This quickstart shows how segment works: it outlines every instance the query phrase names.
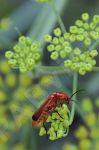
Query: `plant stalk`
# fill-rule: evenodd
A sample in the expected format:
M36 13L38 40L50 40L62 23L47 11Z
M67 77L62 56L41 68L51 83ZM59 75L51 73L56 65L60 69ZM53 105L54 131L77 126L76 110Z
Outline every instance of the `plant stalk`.
M49 2L49 4L51 7L57 18L59 24L64 34L66 31L66 29L62 20L59 14L55 5L55 2L52 0Z
M78 75L75 71L74 73L73 78L73 93L77 91L77 87L78 79ZM74 101L72 104L71 113L70 122L70 126L71 125L73 121L76 107L75 105L76 105ZM73 96L73 100L76 101L77 98L77 94L76 94Z

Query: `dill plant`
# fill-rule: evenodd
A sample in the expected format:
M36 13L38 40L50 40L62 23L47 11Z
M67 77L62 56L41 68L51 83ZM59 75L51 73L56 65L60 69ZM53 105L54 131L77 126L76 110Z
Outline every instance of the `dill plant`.
M44 36L44 40L47 44L47 49L49 53L50 51L50 56L51 60L55 61L59 59L63 59L63 66L41 66L41 61L42 55L40 50L42 49L42 45L37 41L33 41L29 38L24 36L20 36L18 43L13 47L13 51L11 50L6 52L5 55L8 60L8 62L11 66L13 68L19 68L20 72L34 71L35 69L35 74L39 69L40 66L44 72L45 71L45 67L48 72L50 69L50 73L57 68L61 71L59 72L65 73L66 70L70 70L70 71L73 75L73 94L76 90L77 92L78 80L78 75L84 75L88 72L97 71L99 71L99 67L94 67L96 66L96 62L95 57L98 55L97 46L99 42L99 17L98 15L94 15L92 19L92 21L90 21L90 17L88 13L84 13L82 14L80 19L76 20L73 26L70 26L69 31L70 32L66 32L66 29L62 20L58 13L53 0L35 0L40 3L45 3L47 2L52 8L57 18L59 25L59 27L55 28L53 31L54 35L53 36L48 34ZM75 103L73 103L71 109L71 111L65 103L61 106L57 106L56 108L59 112L59 114L63 116L63 120L54 112L50 115L47 121L47 122L51 124L47 132L48 135L50 140L55 140L62 137L67 136L69 129L69 127L72 123L74 119L75 109ZM45 129L42 125L39 132L40 136L45 135L46 133ZM75 94L74 98L75 102L77 98ZM79 42L81 46L79 48ZM76 43L76 46L73 45ZM57 70L56 69L57 74L58 74Z

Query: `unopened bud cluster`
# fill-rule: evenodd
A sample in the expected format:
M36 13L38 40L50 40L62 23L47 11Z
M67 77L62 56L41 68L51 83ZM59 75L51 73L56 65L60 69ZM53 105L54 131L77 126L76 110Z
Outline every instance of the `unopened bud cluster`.
M81 50L77 48L75 48L73 52L73 56L71 56L71 58L64 61L64 66L65 66L70 69L74 71L76 71L80 73L78 74L85 75L85 73L89 71L89 72L92 71L93 67L96 65L96 61L94 60L94 56L95 58L98 54L97 50L94 50L81 52Z
M55 140L63 137L67 135L69 130L69 127L70 123L69 125L70 116L70 112L67 106L68 105L63 104L62 106L56 107L55 111L52 113L52 116L51 114L47 120L47 123L51 124L50 125L49 130L48 128L47 134L49 135L49 139L51 140ZM39 135L42 136L46 134L46 131L44 127L42 127L41 126Z
M48 47L47 48L50 53L51 51L51 56L50 56L52 60L56 60L60 57L63 58L67 58L65 57L69 56L73 49L72 48L70 44L71 43L64 39L66 38L63 36L60 28L56 28L54 31L54 33L55 37L53 37L49 35L45 35L44 40L45 38L45 41L49 43Z
M89 14L87 13L83 13L81 17L81 19L80 19L76 21L75 20L75 25L70 27L70 30L69 28L70 35L69 40L72 42L76 41L80 42L84 42L82 43L86 46L91 46L89 45L93 44L94 39L95 40L98 40L99 38L99 15L94 15L92 21L93 22L89 22Z
M81 17L81 20L77 20L75 23L75 25L70 27L69 32L67 32L63 34L60 28L58 28L54 29L54 37L53 37L50 35L45 35L44 39L48 44L47 48L50 53L51 51L51 55L50 56L52 60L56 60L60 58L64 59L64 66L65 66L69 69L79 72L79 74L84 75L86 72L91 71L96 64L95 58L98 54L98 51L95 49L89 49L93 43L99 39L99 16L97 15L94 16L92 21L93 22L89 23L89 16L87 13L83 13ZM74 46L79 42L80 47L78 46ZM82 51L83 48L83 53ZM88 45L88 49L87 47Z
M18 43L13 47L13 51L7 51L5 54L6 58L8 59L8 63L13 67L19 67L20 72L24 72L29 71L35 69L35 63L36 65L39 61L41 57L40 52L40 43L36 41L32 42L30 38L23 36L22 35L19 39Z

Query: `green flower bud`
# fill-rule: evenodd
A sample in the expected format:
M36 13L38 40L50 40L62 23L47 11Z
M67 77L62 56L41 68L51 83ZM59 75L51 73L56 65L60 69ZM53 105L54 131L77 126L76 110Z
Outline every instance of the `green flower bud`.
M96 64L96 60L92 60L91 63L94 67Z
M73 34L71 34L69 38L70 42L75 42L76 38L77 37Z
M95 40L98 40L99 38L99 33L94 31L90 31L90 33L91 37Z
M31 51L36 51L39 47L39 43L37 42L33 42L31 45Z
M84 41L84 43L86 46L90 46L91 44L91 39L90 38L86 38Z
M78 62L79 60L79 58L77 57L73 57L72 60L72 62Z
M63 47L67 47L70 46L70 43L66 41L63 42Z
M26 61L28 65L34 65L35 64L35 60L30 58L31 59L29 59Z
M83 41L84 39L84 38L83 34L79 34L81 35L77 35L76 38L78 41Z
M49 52L51 52L55 50L55 48L53 44L50 44L47 48Z
M84 29L82 28L78 28L77 32L78 34L82 34L84 31Z
M72 70L76 70L78 67L77 63L72 63L70 67Z
M80 68L79 71L80 76L81 75L85 75L86 72L85 68Z
M68 40L70 36L70 33L67 33L67 32L63 35L65 40Z
M34 53L33 56L34 60L39 60L40 58L40 54L38 53Z
M96 24L92 22L91 24L90 22L90 29L93 30L96 28Z
M40 130L39 135L42 136L46 134L46 131L44 127L41 127Z
M61 52L60 50L60 56L61 58L65 58L66 57L66 53L63 49Z
M8 59L11 59L13 56L13 52L12 51L8 51L5 53L5 57Z
M82 27L83 25L83 24L82 20L78 20L74 23L79 27Z
M87 13L83 13L81 17L83 21L88 21L89 17L89 14Z
M18 62L14 59L9 59L8 62L12 67L16 65L17 63Z
M71 60L68 60L64 61L64 66L66 67L70 67L72 63L72 61Z
M56 52L52 52L51 57L52 60L54 60L58 59L59 55L58 52L54 51Z
M78 29L76 26L71 26L70 29L70 33L74 34L77 33Z
M63 130L58 130L57 135L58 138L62 138L64 134Z
M92 65L90 64L86 64L85 68L87 72L88 71L92 71Z
M65 38L61 37L60 36L59 41L62 45L64 43L64 39Z
M61 45L56 45L55 48L56 51L60 51L61 49Z
M59 42L58 38L54 37L53 40L53 44L57 45Z
M95 31L99 33L99 27L96 27Z
M82 54L78 57L80 57L80 60L85 61L86 57L86 55L84 54Z
M85 38L89 37L89 33L86 31L82 33L84 37Z
M88 30L90 26L89 25L88 23L84 23L83 25L84 29Z
M97 56L98 55L98 51L96 50L91 50L90 52L90 56L93 57Z
M98 22L99 24L99 15L94 15L93 20L93 22L97 24Z
M60 28L56 28L55 30L54 28L54 32L55 36L56 36L60 37L61 35L61 29Z
M22 63L24 62L20 63L19 68L20 72L26 72L27 70L27 69L24 63Z
M52 36L51 36L47 34L44 36L44 40L47 42L51 42L52 40Z
M14 49L15 52L19 53L21 50L20 46L18 45L19 44L15 45L13 49Z
M69 45L68 47L65 47L65 52L69 54L70 52L71 54L72 49Z
M81 54L81 50L79 48L75 48L74 50L74 54L79 56Z
M26 37L25 36L21 36L20 38L19 36L19 42L22 44L26 44Z

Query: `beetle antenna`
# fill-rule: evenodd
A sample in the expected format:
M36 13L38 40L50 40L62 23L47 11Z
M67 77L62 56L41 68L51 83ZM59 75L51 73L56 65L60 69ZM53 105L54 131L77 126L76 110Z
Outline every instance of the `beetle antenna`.
M85 91L87 90L81 89L75 92L71 95L70 100L76 93L80 92Z

